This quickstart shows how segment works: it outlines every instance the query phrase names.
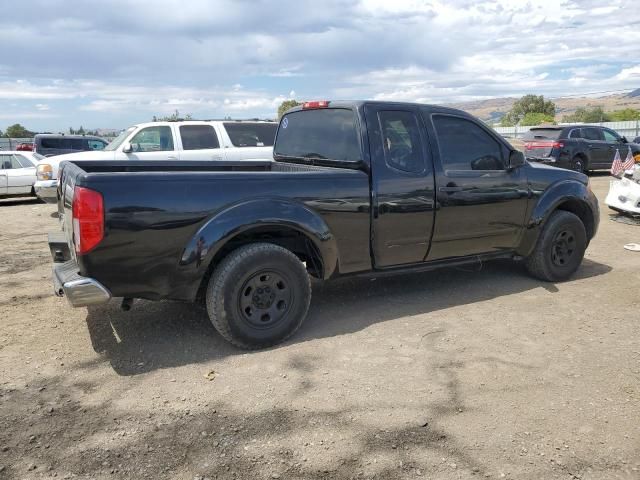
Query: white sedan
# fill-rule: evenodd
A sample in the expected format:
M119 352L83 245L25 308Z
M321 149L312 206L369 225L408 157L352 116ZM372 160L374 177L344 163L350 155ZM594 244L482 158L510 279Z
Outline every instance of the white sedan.
M34 188L34 184L36 181L36 166L38 162L44 158L42 155L27 151L8 151L0 150L0 198L5 197L11 197L35 195Z

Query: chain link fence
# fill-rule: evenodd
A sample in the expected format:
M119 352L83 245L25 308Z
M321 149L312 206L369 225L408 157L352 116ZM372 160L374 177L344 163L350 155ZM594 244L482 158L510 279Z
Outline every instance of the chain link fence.
M33 138L0 138L0 150L14 150L22 143L33 143Z

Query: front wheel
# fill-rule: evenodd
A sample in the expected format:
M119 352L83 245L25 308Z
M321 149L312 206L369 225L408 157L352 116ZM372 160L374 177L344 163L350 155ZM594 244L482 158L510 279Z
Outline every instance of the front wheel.
M311 288L309 276L304 265L293 253L277 245L266 243L255 243L238 248L230 253L215 270L208 284L206 300L209 317L216 330L227 340L240 348L249 349L265 348L281 342L293 334L304 321L310 304Z
M534 250L526 261L527 270L536 278L550 282L566 280L577 270L583 259L587 244L586 230L580 218L571 212L559 210L553 213L542 230Z

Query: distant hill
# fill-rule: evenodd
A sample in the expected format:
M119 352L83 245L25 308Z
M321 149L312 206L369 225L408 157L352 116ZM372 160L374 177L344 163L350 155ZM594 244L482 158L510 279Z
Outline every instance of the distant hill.
M598 97L551 98L557 106L556 120L561 120L562 116L573 113L578 107L595 106L601 106L606 112L630 108L640 109L640 88L627 93ZM497 122L510 110L513 103L518 98L512 97L506 97L502 98L496 98L451 104L446 105L466 111L485 121L492 123Z

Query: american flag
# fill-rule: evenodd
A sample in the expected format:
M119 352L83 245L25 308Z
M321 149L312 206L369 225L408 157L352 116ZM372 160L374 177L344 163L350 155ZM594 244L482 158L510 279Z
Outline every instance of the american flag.
M613 176L617 176L625 170L622 163L619 151L617 148L616 151L612 165L611 169L611 173Z
M635 161L633 155L632 155L630 147L629 147L627 155L623 164L622 165L622 169L624 170L628 170L633 168L635 164Z

